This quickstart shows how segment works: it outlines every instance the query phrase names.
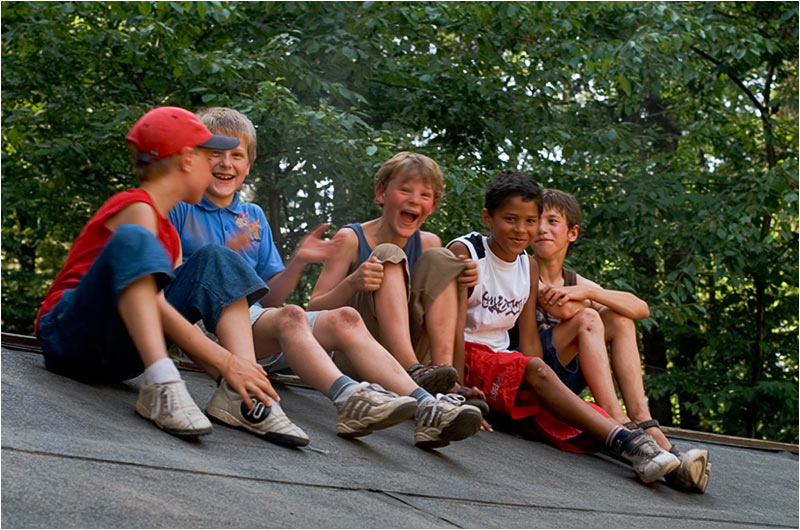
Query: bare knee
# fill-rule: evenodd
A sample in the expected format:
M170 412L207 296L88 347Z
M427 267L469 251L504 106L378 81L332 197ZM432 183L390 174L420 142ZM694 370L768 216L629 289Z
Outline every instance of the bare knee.
M285 330L294 330L304 325L308 326L308 321L306 313L302 308L296 305L288 305L276 310L280 311L279 320L280 329Z
M525 374L527 382L533 387L535 391L541 390L555 383L558 378L551 368L540 358L535 357L529 359L526 369L526 374Z
M327 324L332 326L335 329L351 329L363 325L363 321L358 311L351 307L348 306L326 311L320 318L324 318Z
M583 308L573 317L579 325L579 331L587 333L598 332L602 334L604 331L603 321L599 313L594 308Z
M602 318L605 327L610 331L631 330L635 330L635 321L632 319L614 311L609 309L603 311Z

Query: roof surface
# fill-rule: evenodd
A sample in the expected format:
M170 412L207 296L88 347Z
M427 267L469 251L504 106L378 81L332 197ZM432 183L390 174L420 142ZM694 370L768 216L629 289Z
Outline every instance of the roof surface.
M216 425L213 434L191 442L162 432L134 412L139 380L112 385L87 385L47 372L39 355L3 346L2 351L2 527L393 527L668 527L675 528L798 527L798 459L796 454L675 439L678 446L709 448L713 467L710 485L704 495L679 492L660 482L647 486L638 482L630 468L601 455L575 455L504 432L480 433L472 438L432 452L413 447L413 425L410 421L355 441L335 437L335 409L322 394L297 386L276 385L288 415L312 437L311 445L304 449L290 449L270 444L244 432ZM203 407L214 391L214 383L201 373L184 371L184 378L196 402Z

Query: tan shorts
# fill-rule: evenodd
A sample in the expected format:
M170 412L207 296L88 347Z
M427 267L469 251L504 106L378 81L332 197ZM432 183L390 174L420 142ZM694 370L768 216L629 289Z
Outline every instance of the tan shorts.
M430 343L425 327L425 315L433 302L447 285L458 278L465 268L465 262L457 257L448 249L440 247L429 249L423 252L416 264L413 274L409 275L408 260L403 250L394 244L386 243L377 246L371 254L383 262L404 263L408 298L407 297L411 340L418 359L423 363L431 362ZM361 315L367 327L375 338L383 344L376 315L373 292L359 291L349 302Z

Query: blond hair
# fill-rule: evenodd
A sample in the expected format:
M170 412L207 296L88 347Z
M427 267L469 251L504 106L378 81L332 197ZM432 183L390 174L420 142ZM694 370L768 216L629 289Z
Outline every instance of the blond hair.
M253 163L256 157L257 147L257 140L255 127L251 121L243 114L233 109L225 107L212 107L198 111L197 116L203 123L213 134L217 134L237 137L243 139L247 145L247 151L249 162Z
M374 178L374 190L385 190L391 180L401 175L411 172L416 172L425 183L430 184L434 192L434 204L438 205L444 192L444 179L438 164L431 158L415 152L404 151L396 154L390 159L382 164Z

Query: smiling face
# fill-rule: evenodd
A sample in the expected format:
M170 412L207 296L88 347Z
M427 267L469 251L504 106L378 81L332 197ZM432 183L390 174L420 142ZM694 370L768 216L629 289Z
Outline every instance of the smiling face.
M499 258L508 262L513 262L535 239L539 223L539 213L537 203L533 200L525 200L517 195L507 199L502 206L496 209L490 214L488 210L484 208L481 213L484 224L490 231L489 245L493 253Z
M226 207L233 202L234 195L242 185L245 178L249 173L251 166L251 162L248 156L248 146L245 138L239 137L240 143L236 148L225 151L209 150L209 160L211 167L212 178L206 190L205 195L211 202L220 207Z
M544 209L540 219L538 233L533 243L533 250L537 257L548 259L559 257L563 260L566 255L570 243L577 240L579 229L578 224L569 229L565 215L559 210L555 208L549 207Z
M391 179L385 189L376 189L375 193L377 202L383 209L382 218L387 221L389 226L396 235L405 238L411 237L422 225L435 208L435 196L433 186L424 180L414 171Z

